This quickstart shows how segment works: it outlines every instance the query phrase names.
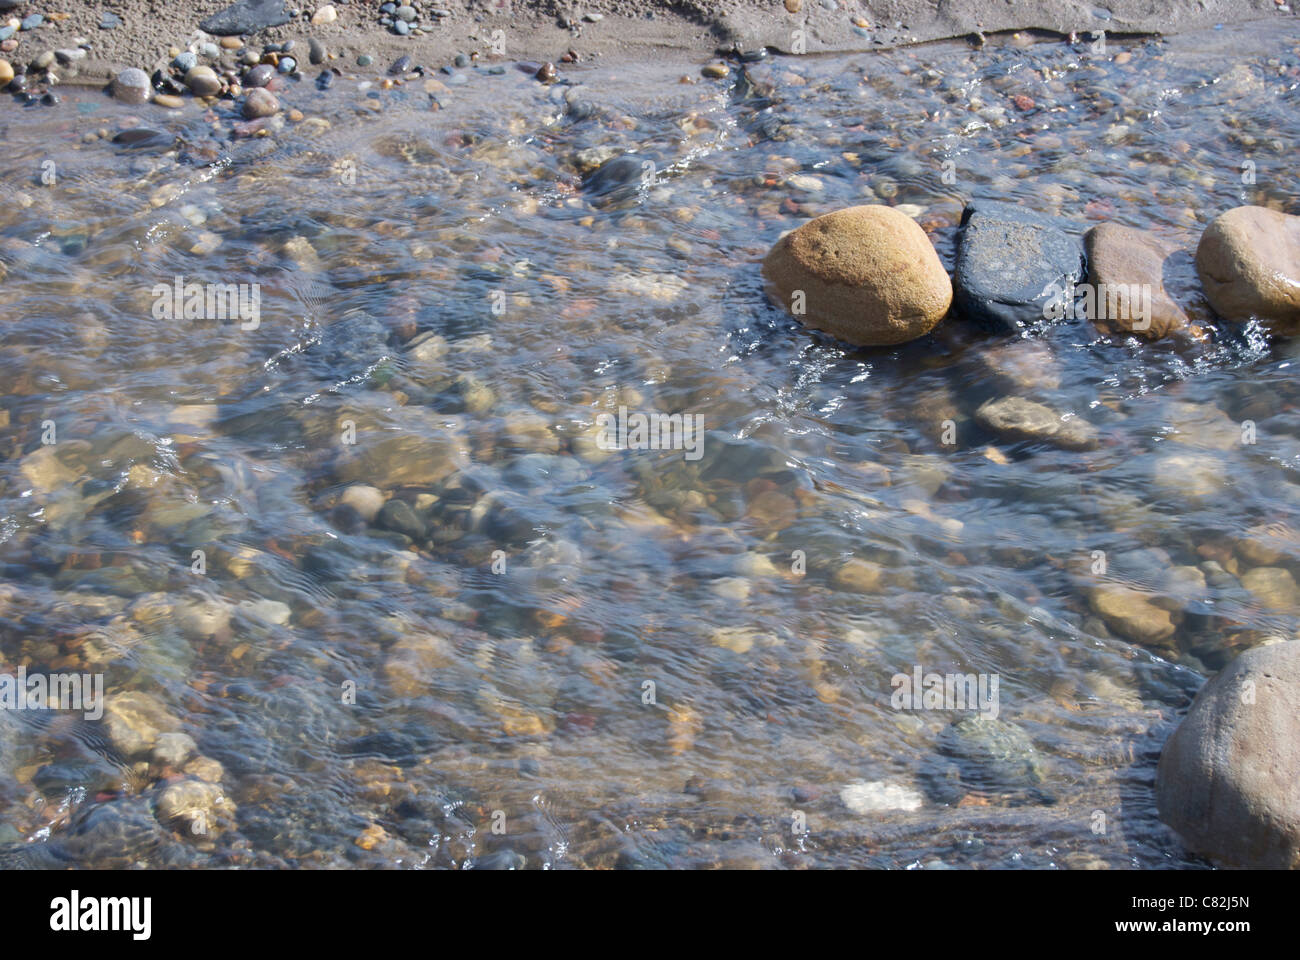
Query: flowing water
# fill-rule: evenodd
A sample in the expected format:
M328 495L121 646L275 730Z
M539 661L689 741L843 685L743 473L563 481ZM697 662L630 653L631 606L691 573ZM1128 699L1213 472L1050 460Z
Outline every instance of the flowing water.
M1300 414L1290 343L1216 324L1199 291L1191 258L1201 228L1220 211L1248 201L1300 213L1293 170L1300 35L1273 26L1157 41L942 44L859 57L765 59L705 81L691 65L590 66L547 88L513 67L382 88L345 75L324 91L307 78L279 95L305 116L232 140L229 113L124 106L92 91L67 91L58 107L2 107L0 175L0 671L102 673L108 697L153 698L112 725L63 711L0 711L0 859L9 864L503 867L1172 867L1200 865L1157 820L1151 791L1159 747L1205 677L1241 648L1297 630L1294 586L1247 571L1300 568ZM1146 344L1101 336L1086 320L1063 320L1018 340L949 319L930 338L893 350L854 350L806 331L765 298L757 264L774 239L811 215L863 201L900 205L923 225L950 269L960 209L969 197L1000 197L1086 225L1107 219L1152 230L1182 248L1165 283L1207 335L1202 342ZM891 677L916 670L998 676L998 723L989 738L953 736L961 711L894 709ZM970 418L985 398L1023 395L1096 424L1103 442L1089 453L997 441ZM620 410L699 417L695 449L608 450L595 419ZM1124 584L1177 630L1155 641L1109 626L1089 597L1103 583ZM224 318L171 301L177 284L239 284L255 310ZM180 817L161 795L181 777L219 785ZM189 734L198 759L151 749L161 729ZM585 169L628 153L617 182L582 182ZM358 483L400 501L372 513Z

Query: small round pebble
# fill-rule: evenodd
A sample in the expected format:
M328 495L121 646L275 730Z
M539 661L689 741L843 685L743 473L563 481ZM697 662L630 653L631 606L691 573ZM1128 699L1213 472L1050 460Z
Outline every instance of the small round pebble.
M275 74L276 68L268 64L259 64L248 71L244 78L245 85L249 87L265 87L271 80Z
M272 116L280 111L280 105L277 99L271 92L259 87L249 91L243 107L243 114L245 118L251 120Z
M147 101L150 97L151 90L149 76L142 70L138 68L127 68L118 73L112 84L114 97L127 103L138 104Z

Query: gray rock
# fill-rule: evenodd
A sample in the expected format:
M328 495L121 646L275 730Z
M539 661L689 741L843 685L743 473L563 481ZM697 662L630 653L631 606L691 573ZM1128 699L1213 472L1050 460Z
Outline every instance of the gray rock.
M638 155L622 155L606 161L584 178L583 189L595 205L620 205L638 198L645 190L655 169L653 161L650 157Z
M955 302L960 313L988 328L1011 331L1043 325L1050 303L1064 303L1064 291L1079 281L1083 273L1084 253L1080 240L1066 231L1069 223L1004 202L979 200L966 205L954 274Z
M122 869L149 862L170 840L150 812L148 802L143 798L131 798L112 802L83 805L77 812L58 849L81 865L109 869Z
M1300 869L1300 640L1255 647L1240 655L1200 690L1186 716L1164 746L1157 770L1156 800L1160 818L1175 830L1193 851L1233 866L1273 869Z
M258 64L248 71L243 78L244 87L258 88L267 86L275 76L276 68L269 64Z
M291 19L290 8L287 0L237 0L239 1L200 22L200 26L205 32L220 36L229 36L253 34L270 27L282 25Z
M197 745L191 736L182 732L166 732L158 736L153 748L151 758L157 764L178 768L197 751Z
M402 500L394 499L387 502L379 512L376 518L376 526L402 534L416 541L422 541L426 534L426 526L424 522L410 505Z
M953 768L944 768L944 773L971 790L989 793L1022 793L1039 803L1053 803L1056 799L1043 788L1045 765L1027 733L1015 724L983 714L976 714L960 721L945 729L939 740L939 753L953 762ZM947 802L952 802L953 796L944 796L929 783L932 794Z

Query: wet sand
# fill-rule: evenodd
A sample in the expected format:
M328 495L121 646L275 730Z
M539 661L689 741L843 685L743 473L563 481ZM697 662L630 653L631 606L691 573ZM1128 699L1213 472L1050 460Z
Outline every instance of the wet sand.
M398 36L379 23L379 0L333 4L338 16L332 23L311 24L312 13L325 4L301 4L287 0L285 9L298 14L286 23L249 34L260 43L317 37L335 58L352 59L365 52L384 64L403 54L432 65L463 55L558 62L571 50L580 62L642 59L672 53L703 59L720 49L768 47L781 52L810 54L856 52L934 40L1027 29L1069 34L1168 34L1266 18L1295 18L1295 8L1272 0L1207 0L1201 3L1154 4L1147 0L867 0L586 0L577 4L499 0L437 0L423 5L424 21L433 25L421 36ZM1 55L12 62L29 62L43 52L90 42L89 56L59 78L66 83L97 84L127 65L153 69L169 60L169 48L185 48L199 37L199 23L228 6L223 0L158 5L147 0L125 0L111 4L74 5L67 13L51 11L41 2L21 2L3 14L6 18L44 12L45 24L17 34L18 48ZM122 21L115 29L100 29L100 14L111 9ZM493 53L493 37L504 43L504 53ZM449 15L433 18L435 8Z

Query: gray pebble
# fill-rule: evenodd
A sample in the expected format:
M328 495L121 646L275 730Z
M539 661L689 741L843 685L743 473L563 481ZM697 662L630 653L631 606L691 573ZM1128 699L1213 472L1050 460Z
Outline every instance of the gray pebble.
M275 74L275 68L269 64L259 64L248 71L244 78L244 85L248 87L265 87L271 80Z

